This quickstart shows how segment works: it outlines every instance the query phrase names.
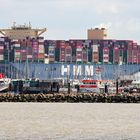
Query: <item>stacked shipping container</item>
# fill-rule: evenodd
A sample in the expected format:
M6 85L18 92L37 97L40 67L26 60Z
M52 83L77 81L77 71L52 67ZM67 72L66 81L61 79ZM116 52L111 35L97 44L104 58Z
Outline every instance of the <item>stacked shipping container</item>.
M38 40L38 60L42 62L44 61L44 38L43 37L39 37Z
M0 47L0 61L3 61L4 59L4 45L1 44Z
M133 64L137 64L138 62L138 52L137 43L133 43L133 49L132 56L133 54L132 58L132 62Z
M81 62L79 63L83 62L82 57L83 59L82 49L83 51L82 42L77 42L76 51L76 62Z
M114 55L113 53L114 58L113 61L114 59L114 64L118 64L119 62L119 50L118 46L115 46L114 49Z
M98 45L96 44L97 45L92 45L92 59L93 57L92 61L93 59L93 63L98 63Z
M117 64L121 63L128 64L140 64L140 46L130 40L71 40L67 41L61 40L56 41L54 40L45 40L44 42L44 38L40 37L35 39L35 38L30 39L30 38L22 40L10 40L6 38L4 38L0 37L0 62L6 61L17 62L24 62L27 60L30 62L44 62L44 59L48 59L50 63L58 62L69 63L86 63L88 62L96 64L98 63L111 64Z
M43 38L34 39L33 37L33 39L19 40L11 40L12 44L12 49L14 53L14 62L20 61L21 62L25 62L27 60L30 62L44 62L44 42Z
M4 60L4 38L0 38L0 62Z
M128 50L126 51L128 51L128 55L127 60L128 64L132 64L133 51L133 42L129 42L128 46Z
M66 45L65 47L65 43L66 42L62 41L60 43L60 62L65 62L65 49Z
M51 45L53 46L49 46L48 54L49 58L49 62L52 63L55 61L55 46Z
M32 51L33 56L33 60L35 63L38 59L38 48L39 50L38 45L39 45L37 40L35 38L32 42L33 52Z
M66 43L65 54L65 62L66 62L70 63L72 60L72 49L70 45L68 44L70 43Z
M83 63L87 63L88 61L88 48L87 47L83 47L82 54L82 59Z
M134 57L136 57L136 51L137 50L138 52L138 48L132 48L131 49L130 43L134 44L133 43L133 41L121 40L72 40L66 41L62 40L64 41L56 41L56 45L57 43L55 50L57 49L58 50L54 52L56 53L55 56L57 54L58 59L55 58L55 61L60 62L70 62L70 61L74 63L78 62L83 63L91 62L96 64L96 63L115 64L123 63L125 64L136 63L136 59L134 58L135 60L131 60L132 54L131 55L133 49L134 49L134 52L133 52L135 55ZM70 55L71 53L71 61L70 59ZM127 53L130 52L129 54ZM68 53L69 51L70 53ZM137 60L138 62L138 59Z

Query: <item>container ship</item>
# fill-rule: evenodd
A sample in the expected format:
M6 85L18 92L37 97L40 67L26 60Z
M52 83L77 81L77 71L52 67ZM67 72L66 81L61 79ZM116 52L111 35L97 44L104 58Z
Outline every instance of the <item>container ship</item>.
M107 39L107 32L105 28L97 28L88 30L88 35L87 39L83 39L57 40L48 40L43 38L42 34L48 30L46 28L42 29L32 29L31 25L18 25L14 24L10 29L0 29L0 35L1 33L0 42L0 72L3 73L9 78L38 78L42 80L51 79L61 78L66 79L68 78L73 79L82 79L86 77L90 78L99 79L110 80L115 79L122 75L130 75L140 70L140 47L137 43L132 40L125 40Z

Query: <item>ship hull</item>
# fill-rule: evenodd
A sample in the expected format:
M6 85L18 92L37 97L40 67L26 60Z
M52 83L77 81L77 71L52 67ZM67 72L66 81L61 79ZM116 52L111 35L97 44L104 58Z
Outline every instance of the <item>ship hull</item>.
M121 76L132 74L140 70L140 65L113 65L115 64L110 65L100 64L101 65L89 64L69 64L65 63L61 64L59 63L49 64L29 63L28 65L25 63L13 63L12 65L18 70L20 71L17 78L38 78L41 80L54 79L58 78L69 79L76 79L91 78L101 80L99 79L108 80L112 80L116 79Z

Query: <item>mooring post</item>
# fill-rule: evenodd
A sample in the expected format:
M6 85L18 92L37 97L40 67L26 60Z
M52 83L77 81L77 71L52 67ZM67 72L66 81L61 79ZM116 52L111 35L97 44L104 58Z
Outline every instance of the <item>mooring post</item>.
M108 93L108 86L106 82L105 87L105 93Z
M118 77L116 80L116 94L118 94Z
M70 94L70 82L68 82L68 94Z

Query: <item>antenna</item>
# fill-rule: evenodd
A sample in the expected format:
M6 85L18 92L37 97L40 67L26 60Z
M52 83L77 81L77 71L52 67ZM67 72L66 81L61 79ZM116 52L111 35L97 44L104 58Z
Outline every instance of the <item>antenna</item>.
M29 20L29 27L31 27L31 22Z
M24 23L24 27L26 27L26 23Z
M14 28L16 26L16 22L14 20L13 25Z

